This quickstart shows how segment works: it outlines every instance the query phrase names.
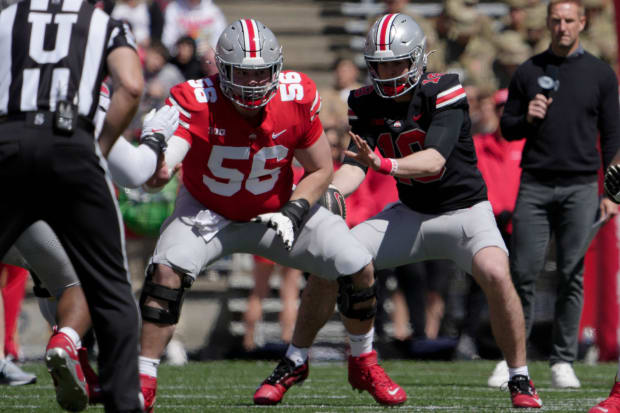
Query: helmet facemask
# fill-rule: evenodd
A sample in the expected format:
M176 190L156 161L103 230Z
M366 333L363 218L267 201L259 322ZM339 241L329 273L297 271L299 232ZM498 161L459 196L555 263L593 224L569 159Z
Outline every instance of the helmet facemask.
M275 95L277 91L279 75L282 67L282 57L277 62L269 64L237 64L224 61L220 56L216 56L216 61L220 76L220 86L224 95L240 106L250 109L257 109L266 105ZM253 86L240 83L234 74L241 70L263 70L265 69L269 70L266 84Z
M408 56L404 56L384 58L365 56L366 62L372 82L376 92L382 97L387 98L395 98L406 94L416 86L424 70L426 57L422 46L417 46ZM392 78L384 79L379 76L378 68L378 64L384 62L397 61L406 59L410 62L408 72Z

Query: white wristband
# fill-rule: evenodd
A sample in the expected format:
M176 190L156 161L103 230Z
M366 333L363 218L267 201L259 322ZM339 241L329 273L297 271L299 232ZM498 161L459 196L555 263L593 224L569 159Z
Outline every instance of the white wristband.
M396 173L398 169L398 163L396 159L392 158L390 158L390 160L392 164L391 168L390 175L394 176Z

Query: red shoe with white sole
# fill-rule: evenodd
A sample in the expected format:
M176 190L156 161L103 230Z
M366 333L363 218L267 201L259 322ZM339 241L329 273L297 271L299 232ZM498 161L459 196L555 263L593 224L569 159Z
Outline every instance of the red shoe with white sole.
M510 390L513 407L518 408L540 408L543 404L535 389L533 382L525 375L515 375L508 383L508 389Z
M609 397L589 410L588 413L620 413L620 382L616 381L613 386L611 391Z
M45 361L48 370L53 379L57 401L63 409L71 411L81 411L85 409L88 403L88 386L78 356L77 350L73 342L66 334L59 332L55 332L51 337L46 348Z
M348 361L348 376L349 382L354 389L358 389L360 392L365 390L369 392L378 403L387 406L393 406L402 404L408 399L405 391L389 377L382 367L378 363L376 350L358 356L357 357L349 356Z

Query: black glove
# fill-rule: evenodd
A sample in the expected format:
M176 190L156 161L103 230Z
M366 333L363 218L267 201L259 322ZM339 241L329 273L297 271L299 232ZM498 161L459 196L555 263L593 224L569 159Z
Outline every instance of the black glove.
M295 240L299 232L304 216L308 211L310 206L308 201L304 199L297 199L288 202L277 212L261 214L251 219L252 222L264 223L269 227L274 229L276 233L282 240L286 249L290 251Z
M341 192L335 186L330 184L328 188L323 195L319 199L317 203L327 209L334 214L339 215L344 219L346 219L346 206L345 199Z
M620 204L620 165L612 165L608 167L604 177L604 189L607 196L614 202Z

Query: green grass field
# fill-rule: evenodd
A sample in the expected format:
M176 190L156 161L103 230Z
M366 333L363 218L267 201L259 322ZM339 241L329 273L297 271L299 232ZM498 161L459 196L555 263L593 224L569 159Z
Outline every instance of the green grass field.
M252 396L257 384L270 373L276 362L218 361L216 362L192 363L184 367L161 366L156 412L245 412L249 410L265 412L372 412L384 410L366 393L360 394L348 385L345 363L331 363L311 364L309 379L301 386L295 386L289 391L280 405L273 407L253 406ZM382 363L392 378L405 388L409 399L404 405L389 410L411 412L459 412L498 413L524 410L510 408L509 392L486 387L486 381L495 364L491 361L463 362L423 362L390 360ZM545 405L540 411L552 412L584 412L608 395L617 366L615 362L596 366L576 365L575 369L582 382L582 389L574 391L559 391L550 387L550 373L546 363L538 362L530 365L530 371ZM38 384L19 387L0 386L0 412L61 412L56 402L51 380L42 363L28 363L23 368L37 374ZM102 407L88 407L88 411L103 412Z

